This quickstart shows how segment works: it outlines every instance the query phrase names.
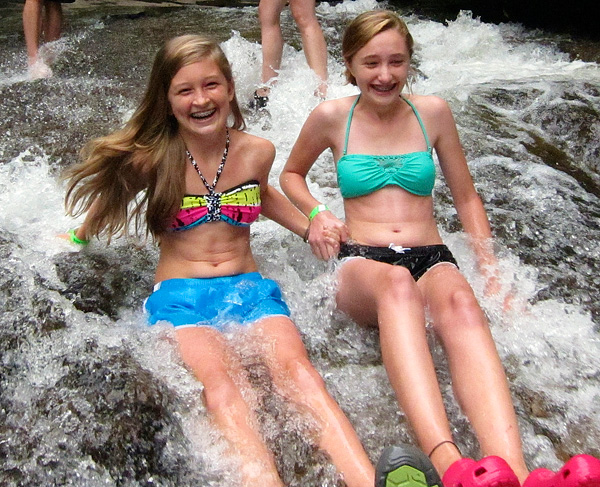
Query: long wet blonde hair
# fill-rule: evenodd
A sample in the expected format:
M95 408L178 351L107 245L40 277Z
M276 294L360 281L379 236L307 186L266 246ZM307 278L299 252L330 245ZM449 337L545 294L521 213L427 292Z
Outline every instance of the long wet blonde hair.
M232 69L223 51L215 41L199 35L184 35L168 40L156 54L146 91L137 109L124 127L109 135L92 140L82 150L82 162L68 169L64 176L67 181L65 204L68 215L79 216L93 208L94 218L88 222L87 236L107 235L109 240L112 236L127 234L132 221L137 235L141 233L143 217L145 212L146 232L156 237L166 230L167 222L177 210L185 191L185 145L179 134L178 124L170 109L168 93L172 79L181 68L207 58L214 60L228 82L234 87ZM233 120L231 127L242 131L246 126L235 94L229 106Z

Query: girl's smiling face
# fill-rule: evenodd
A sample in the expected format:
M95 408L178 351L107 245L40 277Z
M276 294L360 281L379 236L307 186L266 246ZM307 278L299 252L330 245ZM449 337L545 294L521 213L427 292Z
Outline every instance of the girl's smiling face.
M206 58L185 66L178 71L171 81L168 93L168 99L172 113L179 125L179 131L183 137L190 136L207 135L223 129L226 125L230 110L230 104L234 96L234 88L232 83L229 83L215 61L211 58Z
M385 102L396 99L406 84L408 77L410 65L410 53L405 38L395 29L388 29L376 35L356 53L346 65L356 80L356 84L360 90L362 95L378 103Z

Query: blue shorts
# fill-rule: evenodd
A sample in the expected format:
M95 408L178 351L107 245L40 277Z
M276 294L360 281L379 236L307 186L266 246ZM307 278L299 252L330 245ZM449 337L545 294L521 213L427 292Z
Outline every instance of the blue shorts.
M168 321L176 327L191 326L209 326L222 330L228 323L249 324L263 318L274 316L290 316L290 311L283 299L279 286L275 281L263 278L258 272L254 272L231 276L210 278L181 278L165 280L155 285L154 291L146 300L144 306L149 315L149 323L154 324L160 321Z

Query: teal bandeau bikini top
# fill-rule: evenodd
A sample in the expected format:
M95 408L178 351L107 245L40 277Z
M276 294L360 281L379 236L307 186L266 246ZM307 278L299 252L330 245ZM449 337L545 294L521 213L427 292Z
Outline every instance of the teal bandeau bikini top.
M343 154L337 163L337 180L343 198L351 198L369 194L389 185L396 185L415 195L424 196L430 196L434 187L436 171L432 155L432 149L422 120L414 105L407 99L402 97L411 107L419 122L427 145L427 151L416 152L399 155L381 155L347 154L348 140L354 109L360 97L360 94L352 105L348 118Z

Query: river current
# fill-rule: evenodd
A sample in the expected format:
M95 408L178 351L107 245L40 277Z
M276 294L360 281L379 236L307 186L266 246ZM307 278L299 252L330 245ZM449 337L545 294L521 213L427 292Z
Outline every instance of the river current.
M151 288L156 249L145 241L95 241L82 251L55 236L78 223L64 216L61 169L75 162L85 141L113 130L126 119L142 94L154 53L167 37L190 32L211 34L221 42L234 68L239 101L249 101L260 76L260 46L256 7L188 7L105 7L100 11L73 12L63 38L50 46L56 58L51 79L27 81L23 47L17 25L0 36L0 283L0 484L10 486L70 485L85 486L224 486L238 481L236 459L224 454L225 444L208 420L200 396L202 386L185 370L174 349L172 329L162 326L147 328L140 309ZM502 312L502 296L487 299L442 177L435 186L435 209L445 239L484 306L508 374L530 469L541 466L557 469L568 456L585 452L600 457L600 250L600 156L600 67L560 51L560 38L513 24L487 25L465 12L445 23L407 15L406 19L416 42L414 93L436 94L450 101L473 176L491 220L505 287L515 296L512 311ZM333 310L333 265L316 261L300 238L263 219L252 226L253 248L263 274L279 280L311 357L356 428L373 461L385 445L414 440L398 407L382 365L376 331L363 329ZM316 432L311 417L288 403L271 388L257 344L248 343L242 333L231 333L232 346L241 354L254 387L246 393L260 411L259 420L288 486L343 486L326 457L314 447ZM291 16L284 14L286 44L279 82L270 95L269 116L247 113L249 131L274 141L278 151L272 174L274 185L303 121L319 101L313 96L318 80L307 67ZM346 1L332 5L321 3L317 9L329 44L330 98L354 94L355 88L344 84L339 42L346 20L381 4L371 0ZM479 455L471 428L455 403L439 343L429 335L457 444L471 457ZM308 176L315 195L343 217L330 154L324 154Z

